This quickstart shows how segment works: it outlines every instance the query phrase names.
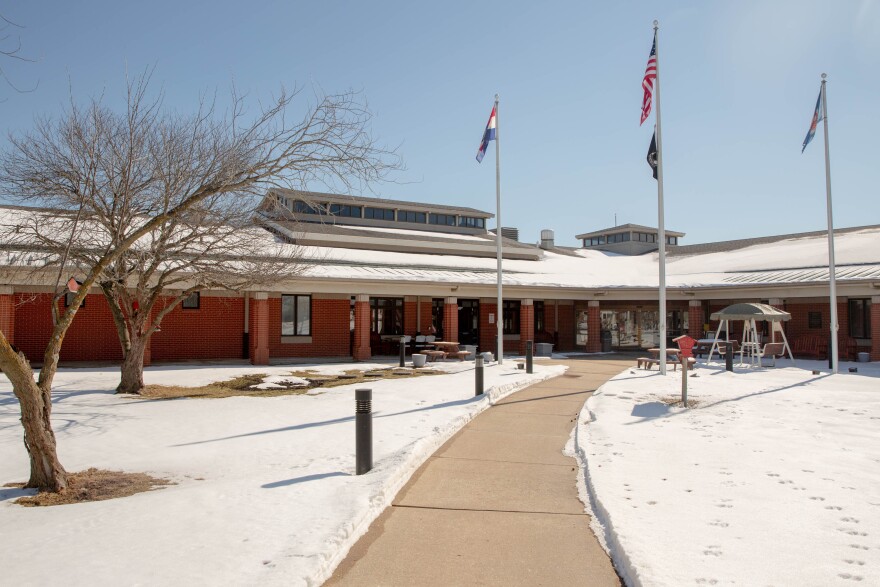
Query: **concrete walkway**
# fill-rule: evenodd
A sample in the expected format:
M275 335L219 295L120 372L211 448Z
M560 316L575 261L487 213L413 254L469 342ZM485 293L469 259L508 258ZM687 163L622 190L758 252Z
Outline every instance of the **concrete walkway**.
M570 366L565 375L525 388L483 412L448 441L422 466L351 551L326 585L388 586L513 585L621 585L609 559L593 535L576 487L576 461L562 454L581 407L592 391L633 362L631 358L605 357L552 362Z

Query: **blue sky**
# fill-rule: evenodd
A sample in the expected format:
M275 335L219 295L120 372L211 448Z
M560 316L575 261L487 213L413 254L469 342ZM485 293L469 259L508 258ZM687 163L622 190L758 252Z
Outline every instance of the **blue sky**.
M164 90L166 107L191 112L203 92L226 91L232 82L256 100L297 84L330 92L352 88L362 91L375 115L372 132L384 143L398 146L407 168L392 182L374 188L382 197L466 206L495 212L494 147L479 166L474 158L496 91L501 97L503 225L519 227L521 241L537 242L540 228L554 228L558 244L576 245L574 234L628 222L657 225L656 184L645 161L654 116L640 128L641 82L650 48L653 19L659 19L666 211L666 227L687 233L681 244L822 229L826 227L823 144L820 133L804 154L799 151L817 98L821 72L827 72L835 226L880 224L876 145L880 140L880 3L876 0L773 0L650 2L285 2L53 1L34 0L6 9L5 15L25 27L14 31L33 63L4 62L4 70L18 87L37 89L24 95L0 86L4 148L6 132L27 131L35 116L58 114L71 92L76 100L104 93L107 105L119 106L126 73L155 67L154 88Z

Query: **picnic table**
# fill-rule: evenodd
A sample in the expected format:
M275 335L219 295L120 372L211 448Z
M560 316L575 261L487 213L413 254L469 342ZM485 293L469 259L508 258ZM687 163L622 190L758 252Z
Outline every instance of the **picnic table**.
M449 356L454 356L463 361L471 352L461 350L459 347L460 343L452 341L435 341L427 345L437 348L436 350L430 351L424 351L424 353L434 360L437 358L446 358Z

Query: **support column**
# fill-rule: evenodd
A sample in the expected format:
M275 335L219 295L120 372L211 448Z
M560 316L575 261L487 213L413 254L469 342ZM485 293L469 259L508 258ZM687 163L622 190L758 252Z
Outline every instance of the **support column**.
M444 340L451 341L457 340L459 331L458 324L458 310L457 297L447 297L444 301L444 305L443 334Z
M870 299L872 300L870 320L871 326L871 339L872 343L871 347L870 356L871 361L880 361L880 296L874 296Z
M703 325L704 313L702 307L702 302L699 300L689 300L688 315L688 335L695 339L699 339L703 338Z
M523 299L520 304L520 331L519 354L524 356L526 353L526 342L529 340L534 340L534 305L532 299Z
M371 356L370 339L371 322L370 317L369 294L358 294L355 298L355 325L353 345L353 359L356 361L362 361L369 360Z
M586 352L591 353L601 352L601 330L600 301L588 301L588 335L586 347Z
M253 296L250 306L251 311L250 322L251 350L251 363L255 365L269 365L269 319L268 296L267 292L256 292Z
M14 342L15 305L14 304L13 288L10 286L0 286L0 330L12 346Z
M418 326L419 321L418 312L419 309L416 296L405 296L404 301L404 334L414 337L419 329Z

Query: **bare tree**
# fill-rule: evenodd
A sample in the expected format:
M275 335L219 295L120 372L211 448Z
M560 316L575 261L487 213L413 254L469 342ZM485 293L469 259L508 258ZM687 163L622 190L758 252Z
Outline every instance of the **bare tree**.
M22 47L20 38L11 32L15 29L21 29L22 26L14 22L1 13L0 15L0 56L14 60L28 62L33 62L33 60L24 56L21 51ZM5 65L0 64L0 77L6 82L8 86L18 92L28 92L36 90L36 85L32 88L27 90L23 90L16 85L9 76Z
M228 202L230 207L259 198L273 186L303 189L313 182L362 187L383 178L400 164L395 154L377 144L369 133L370 114L355 92L318 96L313 103L302 105L302 117L290 120L299 92L283 93L248 119L243 98L233 93L230 108L223 114L211 103L202 103L191 117L164 112L161 99L147 98L148 74L129 84L125 111L116 113L95 99L83 108L73 103L57 120L39 119L31 133L10 138L10 148L0 156L0 185L16 202L51 209L53 214L18 215L19 221L5 231L10 245L40 249L50 233L52 242L67 244L62 248L45 247L47 263L58 267L55 288L56 301L66 293L65 278L75 263L84 279L65 309L53 302L53 328L36 382L29 363L0 332L0 367L12 381L14 393L21 404L25 446L30 456L31 474L27 486L62 492L67 487L67 475L58 458L51 423L51 389L65 335L90 288L129 277L134 255L163 243L186 241L187 227L203 221L213 202ZM108 285L130 323L135 306L119 288ZM199 283L216 284L206 277ZM154 283L152 275L144 283Z

